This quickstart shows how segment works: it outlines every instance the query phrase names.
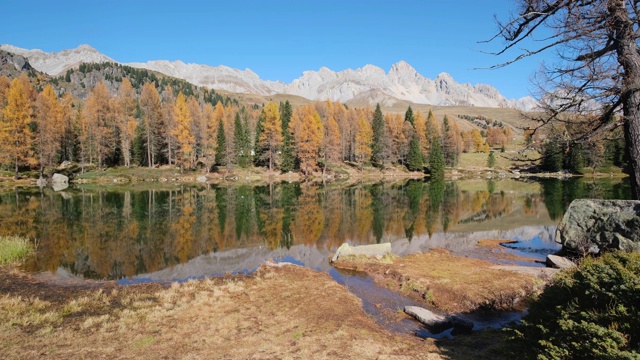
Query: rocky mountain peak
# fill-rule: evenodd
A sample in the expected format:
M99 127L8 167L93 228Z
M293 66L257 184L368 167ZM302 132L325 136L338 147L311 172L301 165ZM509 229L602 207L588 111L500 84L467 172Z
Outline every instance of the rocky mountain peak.
M385 99L386 103L395 100L421 104L479 106L488 107L532 107L532 99L507 100L491 85L458 84L449 73L442 72L433 80L424 77L405 61L400 61L392 65L388 74L378 66L369 64L357 69L348 69L337 72L323 66L317 71L304 71L302 76L288 84L282 82L262 80L258 75L249 69L241 70L221 65L217 66L194 64L186 64L179 60L171 62L164 60L158 60L144 63L124 63L124 65L155 71L187 81L195 85L239 93L248 93L260 95L272 95L280 93L302 96L312 100L328 100L345 102L355 98L362 102L366 97L375 104L375 100ZM0 45L0 49L27 57L34 69L56 76L63 74L67 69L77 67L82 62L116 62L89 45L83 44L74 49L48 53L41 50L28 50L9 45Z

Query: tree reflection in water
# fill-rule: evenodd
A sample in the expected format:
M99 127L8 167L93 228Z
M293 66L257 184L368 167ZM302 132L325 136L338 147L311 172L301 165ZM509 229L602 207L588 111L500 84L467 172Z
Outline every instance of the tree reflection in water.
M488 181L480 180L458 181L412 181L396 184L351 185L347 186L291 183L273 184L269 186L195 187L185 186L169 189L150 189L120 188L91 190L87 188L58 193L49 190L19 189L0 194L0 235L23 235L37 241L39 251L26 267L33 271L55 271L59 266L89 278L115 279L162 270L212 252L263 247L270 249L287 249L299 245L331 250L348 241L357 245L432 235L437 232L471 231L475 228L491 229L508 228L513 221L521 225L543 218L553 225L574 198L630 198L628 183L607 179L594 182L580 180L527 182L511 180Z

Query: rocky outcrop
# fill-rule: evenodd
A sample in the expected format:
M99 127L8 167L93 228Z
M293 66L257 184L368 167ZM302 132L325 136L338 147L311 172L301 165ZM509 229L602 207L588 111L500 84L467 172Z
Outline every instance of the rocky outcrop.
M337 250L335 254L332 259L332 262L335 262L341 257L352 255L355 256L360 256L373 257L379 259L383 257L388 254L392 254L391 243L387 243L367 245L356 246L352 247L347 243L343 243Z
M567 250L576 253L591 253L596 254L609 249L618 249L628 251L640 251L640 201L622 200L598 200L580 199L572 202L564 215L562 220L556 231L555 239Z
M576 266L577 265L567 258L555 255L548 255L546 259L546 265L549 267L560 269L566 269L576 267Z
M421 307L413 306L404 306L404 312L412 316L428 328L432 333L437 334L447 329L454 328L454 332L461 333L470 333L474 326L473 322L464 319L457 315L444 316L436 314L431 311Z
M51 185L54 191L59 191L68 188L69 184L69 179L67 176L60 174L56 173L52 175L51 181Z

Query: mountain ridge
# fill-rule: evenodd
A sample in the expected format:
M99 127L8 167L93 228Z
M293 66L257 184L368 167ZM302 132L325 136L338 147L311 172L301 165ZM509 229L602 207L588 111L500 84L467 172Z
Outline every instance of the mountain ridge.
M402 101L439 106L473 106L505 108L509 107L527 111L535 108L537 104L533 98L507 99L496 89L490 85L482 84L457 83L449 73L442 72L433 80L425 77L403 59L393 64L388 72L377 66L368 64L360 68L335 71L323 66L317 71L312 70L304 71L300 77L287 84L281 81L262 80L252 69L239 70L223 65L215 66L186 63L182 61L154 60L146 62L123 63L108 57L89 45L83 44L74 49L48 53L38 49L29 50L6 44L0 45L0 49L26 57L34 68L53 76L60 76L69 69L76 68L83 62L111 62L154 71L185 80L195 85L237 93L254 94L266 96L280 94L296 95L313 100L328 100L345 102L357 98L361 100L368 94L377 94L369 99L370 104L375 104L375 98L384 94L387 101Z

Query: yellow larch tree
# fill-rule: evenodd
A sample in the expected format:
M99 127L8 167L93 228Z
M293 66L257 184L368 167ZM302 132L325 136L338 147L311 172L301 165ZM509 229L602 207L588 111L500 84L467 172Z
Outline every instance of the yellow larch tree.
M32 110L30 101L24 88L23 82L18 79L14 79L11 83L6 99L6 105L2 111L2 118L0 122L0 157L2 163L13 164L15 171L15 177L18 177L19 166L31 166L35 165L37 161L32 150L32 145L34 137L30 127Z
M429 146L430 144L428 140L427 133L426 122L424 116L419 110L414 113L414 126L415 132L418 137L420 144L420 148L423 155L428 154L429 152Z
M472 144L474 152L482 152L485 141L482 135L478 129L472 129L471 132Z
M193 96L189 96L187 100L187 105L189 112L191 116L191 121L192 133L194 137L194 150L192 156L195 164L196 159L203 157L203 150L202 145L205 135L203 130L204 128L202 109L197 99Z
M45 167L53 166L59 157L62 137L64 129L63 118L63 109L51 85L46 85L42 92L37 96L36 103L37 141L37 150L39 157L40 170L43 171Z
M215 152L217 144L216 141L216 136L217 124L214 118L214 107L209 103L205 103L202 114L203 122L202 147L203 162L205 166L208 174L215 163Z
M136 107L135 92L128 78L125 78L121 83L116 101L116 117L119 133L121 150L124 160L124 164L126 167L130 167L131 159L131 145L135 136L135 132L137 125L135 118Z
M370 124L367 121L364 115L365 114L361 114L357 123L357 131L355 137L355 157L356 161L361 162L369 162L372 154L371 145L373 138L373 131Z
M2 110L5 105L6 98L10 87L11 81L8 77L4 76L0 76L0 110Z
M282 144L283 140L282 129L282 124L278 108L278 104L274 102L269 102L264 108L262 114L264 120L263 127L258 140L260 146L267 150L264 155L269 161L269 171L273 171L275 163L275 159L278 149Z
M336 162L340 160L341 156L341 136L339 126L333 115L329 115L328 119L324 122L324 135L322 147L322 151L324 162L323 172L326 170L328 162Z
M158 140L159 135L157 130L163 117L163 110L161 100L157 90L153 83L145 83L142 90L140 98L140 107L142 111L142 117L145 129L147 157L147 163L150 168L154 166L156 162L156 158L158 154L159 138ZM171 108L173 111L173 102Z
M175 136L177 148L176 149L176 162L182 171L186 168L191 168L193 164L192 159L194 149L195 139L192 133L192 119L187 106L187 102L181 91L176 98L174 109L175 128L173 134Z
M436 119L432 111L430 109L426 121L426 128L427 148L425 155L429 155L430 150L432 141L436 137L441 137L441 129L439 123Z
M89 136L92 140L93 147L94 147L98 162L98 167L102 167L104 161L107 157L111 156L113 151L115 150L116 136L112 99L105 83L101 81L92 89L85 103L85 114Z
M289 128L294 137L297 156L299 158L301 171L307 176L316 169L319 156L324 135L324 131L320 116L314 106L301 106L294 111Z

